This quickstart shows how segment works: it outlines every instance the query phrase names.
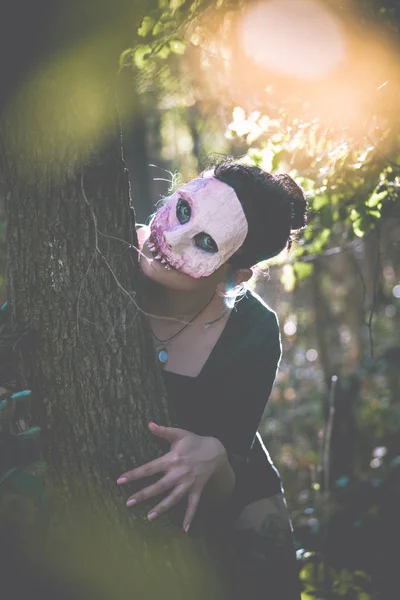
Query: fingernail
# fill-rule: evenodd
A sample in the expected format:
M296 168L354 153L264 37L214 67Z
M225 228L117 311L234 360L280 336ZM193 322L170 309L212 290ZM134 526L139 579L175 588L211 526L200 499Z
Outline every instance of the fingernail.
M127 478L125 477L121 477L117 480L117 484L122 484L127 482Z
M149 424L157 428L159 427L157 424L151 421Z
M128 507L132 506L137 503L137 500L133 498L127 501L127 505Z
M190 524L186 524L184 528L185 533L188 533L190 526Z
M152 512L147 515L148 520L150 520L150 521L155 519L158 515L156 512Z

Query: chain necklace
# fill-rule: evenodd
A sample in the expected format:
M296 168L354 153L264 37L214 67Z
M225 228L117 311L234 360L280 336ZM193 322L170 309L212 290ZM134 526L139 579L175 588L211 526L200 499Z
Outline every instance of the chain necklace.
M168 360L168 350L165 345L184 331L190 324L194 322L197 317L207 308L215 296L216 292L215 291L211 297L208 301L194 317L188 322L177 332L168 338L163 340L159 338L155 335L152 330L152 334L156 341L162 345L158 346L156 350L158 359L164 366Z

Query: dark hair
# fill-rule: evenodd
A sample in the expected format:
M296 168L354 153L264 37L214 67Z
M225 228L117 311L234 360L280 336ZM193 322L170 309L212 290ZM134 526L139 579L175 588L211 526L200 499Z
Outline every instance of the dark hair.
M237 268L248 268L259 262L277 255L285 248L290 249L293 239L291 234L296 233L306 226L307 201L302 190L288 174L270 174L257 167L236 162L231 157L213 166L213 176L233 188L243 208L248 224L248 233L242 246L231 258L228 262Z

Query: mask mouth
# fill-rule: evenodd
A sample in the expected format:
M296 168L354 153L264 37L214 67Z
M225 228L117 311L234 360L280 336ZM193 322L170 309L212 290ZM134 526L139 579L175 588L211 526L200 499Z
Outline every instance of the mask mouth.
M152 231L149 237L149 239L145 242L150 251L154 259L158 261L163 265L166 270L177 270L169 261L165 255L161 252L159 243L158 242L156 234Z

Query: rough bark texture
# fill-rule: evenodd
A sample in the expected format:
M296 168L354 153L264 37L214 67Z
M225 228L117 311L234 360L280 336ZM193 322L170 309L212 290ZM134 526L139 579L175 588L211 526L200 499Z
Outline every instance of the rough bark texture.
M21 347L20 364L21 386L32 388L31 423L42 427L43 451L54 486L63 493L56 498L71 519L70 535L59 545L55 537L48 547L57 571L93 587L95 597L117 598L136 597L216 598L213 578L199 566L190 540L177 530L148 523L140 507L130 514L123 504L125 495L114 482L119 473L160 455L163 449L147 430L148 420L171 424L147 324L138 310L140 302L134 246L136 242L126 174L121 153L121 140L113 89L114 61L99 65L102 45L107 45L107 34L103 35L61 55L51 55L44 64L19 83L7 105L0 118L0 173L6 196L8 260L8 293L14 324L33 333ZM125 554L127 537L135 552ZM70 23L83 27L76 14ZM116 45L108 45L110 53Z
M116 473L154 455L156 446L143 433L149 420L167 421L166 403L161 402L162 389L146 324L137 308L138 303L134 245L133 212L130 207L126 173L122 159L118 123L111 93L104 89L103 97L109 93L110 119L102 146L87 153L84 161L67 162L67 173L56 167L55 177L50 162L43 171L38 164L24 173L16 166L18 146L12 123L2 140L4 144L2 171L6 192L8 264L8 294L15 320L35 332L30 348L25 348L22 352L24 383L35 391L32 414L34 421L44 428L45 452L52 457L52 466L60 473L73 468L80 479L90 466L91 478L99 484L105 473ZM28 149L31 143L28 132L19 131L18 142ZM25 111L29 105L25 98Z

